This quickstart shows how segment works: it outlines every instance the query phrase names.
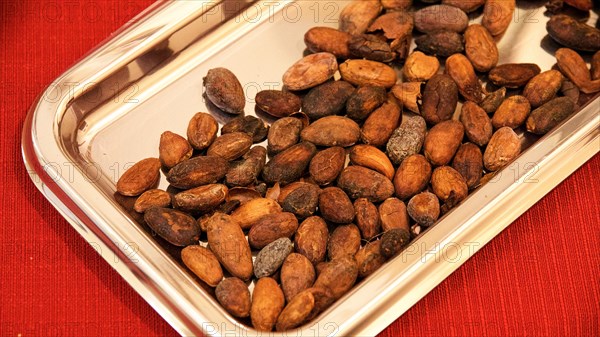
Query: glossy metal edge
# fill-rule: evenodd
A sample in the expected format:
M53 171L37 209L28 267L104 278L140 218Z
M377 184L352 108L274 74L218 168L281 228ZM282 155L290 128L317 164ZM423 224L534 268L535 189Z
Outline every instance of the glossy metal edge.
M70 161L59 144L47 140L58 140L55 128L71 97L65 92L56 100L49 101L43 97L56 97L50 94L73 83L85 84L101 79L198 15L203 7L203 2L169 2L158 5L148 14L91 54L60 77L33 105L24 126L22 147L25 164L37 187L82 236L98 251L103 258L182 335L197 335L201 333L218 336L227 334L252 335L257 333L237 323L219 308L187 277L179 275L175 284L173 276L182 273L168 257L149 250L158 248L142 233L122 231L123 221L131 221L115 210L109 209L110 203L100 200L92 205L89 201L102 196L85 178L84 174L76 169L73 179L66 180L53 164ZM374 335L382 330L424 296L516 218L600 150L599 103L597 98L581 111L523 153L512 166L501 171L498 178L486 185L416 241L405 251L355 288L320 317L318 321L303 327L294 333L270 335ZM131 261L123 247L126 242L137 242L140 249L135 261ZM115 263L112 253L118 256L121 263ZM538 183L528 183L537 179Z

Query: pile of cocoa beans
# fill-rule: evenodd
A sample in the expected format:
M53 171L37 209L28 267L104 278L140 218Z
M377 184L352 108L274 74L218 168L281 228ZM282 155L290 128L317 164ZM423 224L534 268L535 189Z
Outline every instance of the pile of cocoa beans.
M166 130L160 137L158 158L142 159L124 173L117 182L115 198L165 246L181 248L175 253L205 288L212 292L227 312L262 331L293 329L311 320L409 244L414 239L521 153L521 140L515 129L543 136L572 114L582 103L582 97L600 91L600 30L562 13L569 8L587 12L593 7L591 0L550 1L547 29L551 38L565 47L556 51L557 67L543 71L534 63L498 64L499 53L496 42L511 24L516 5L514 0L445 0L416 10L410 0L358 0L349 2L340 15L339 28L313 27L303 37L310 53L296 62L283 74L283 90L264 90L255 95L256 108L277 119L270 126L254 116L243 116L246 101L240 80L226 68L211 69L204 78L205 96L218 109L238 116L221 127L209 113L199 112L190 119L185 137ZM170 185L166 190L156 189L163 170ZM482 14L482 24L469 23L469 15ZM581 53L593 53L590 71ZM409 50L414 37L417 49ZM266 140L266 146L255 145ZM253 292L247 286L253 281Z

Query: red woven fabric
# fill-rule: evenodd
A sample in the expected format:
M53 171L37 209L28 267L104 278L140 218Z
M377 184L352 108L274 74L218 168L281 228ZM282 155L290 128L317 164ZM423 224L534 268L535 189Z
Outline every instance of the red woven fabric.
M177 333L113 271L52 207L31 183L21 160L20 147L21 130L28 108L38 93L76 60L147 6L151 1L114 0L54 2L4 0L0 4L0 104L2 115L0 127L0 157L2 169L0 201L2 206L0 277L0 336L173 336ZM384 331L383 336L600 336L600 191L600 156L596 156L502 233L414 307Z

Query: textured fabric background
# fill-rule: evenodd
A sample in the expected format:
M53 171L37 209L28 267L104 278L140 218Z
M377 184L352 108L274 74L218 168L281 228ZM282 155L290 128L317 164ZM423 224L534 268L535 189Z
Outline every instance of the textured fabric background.
M89 50L147 6L151 1L4 1L0 2L0 110L2 114L0 125L0 156L2 171L0 242L0 336L175 336L175 331L120 278L47 202L30 181L22 162L20 151L21 129L29 106L42 89ZM600 306L600 181L600 156L596 156L519 219L414 307L384 331L383 336L600 336L599 318Z

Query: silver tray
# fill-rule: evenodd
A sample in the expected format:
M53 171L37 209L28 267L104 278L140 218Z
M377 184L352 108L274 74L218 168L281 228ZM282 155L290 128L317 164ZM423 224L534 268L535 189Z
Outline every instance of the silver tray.
M281 88L281 74L304 53L303 33L314 25L336 26L339 13L347 1L267 1L252 2L227 0L222 2L202 1L170 1L153 5L115 35L54 81L33 104L24 126L22 145L24 162L36 186L66 219L131 286L182 335L261 335L225 312L210 294L179 264L177 256L164 247L114 201L115 182L125 169L142 158L156 156L160 134L167 129L183 135L189 120L196 111L211 111L202 97L202 78L210 68L221 66L231 69L245 86L248 100L246 112L254 115L252 98L258 89ZM600 150L599 111L600 103L597 96L569 119L533 144L530 137L523 138L526 149L517 159L416 240L403 252L357 286L316 319L295 331L271 334L275 336L375 335L410 308L521 214ZM555 63L552 41L540 42L546 34L542 2L518 5L514 21L500 42L501 62L535 62L545 71ZM231 117L215 112L217 119L222 123ZM161 188L168 186L163 176Z

